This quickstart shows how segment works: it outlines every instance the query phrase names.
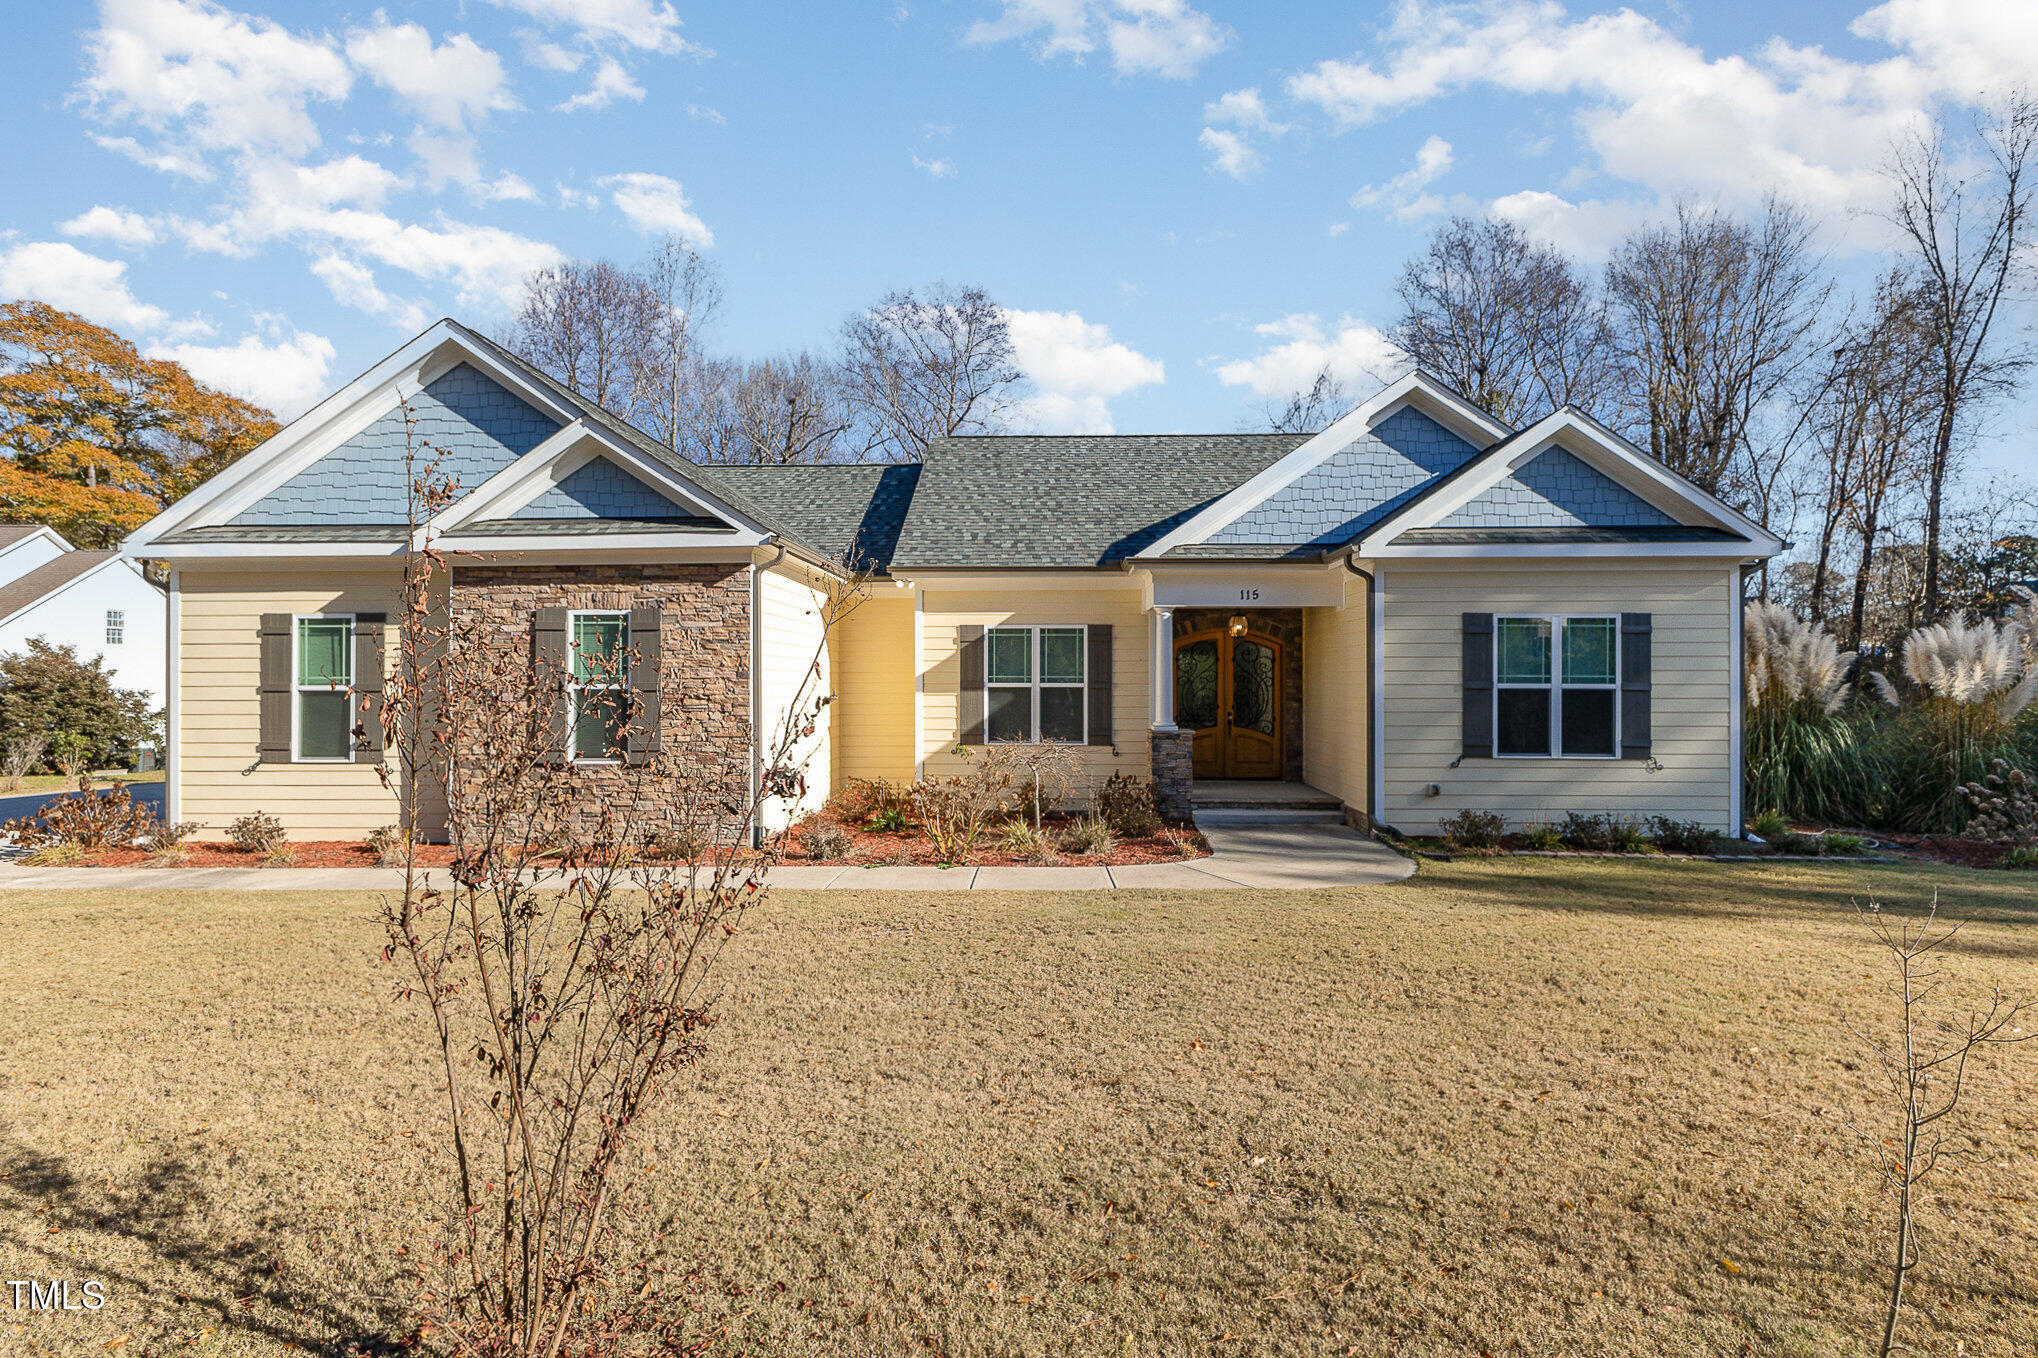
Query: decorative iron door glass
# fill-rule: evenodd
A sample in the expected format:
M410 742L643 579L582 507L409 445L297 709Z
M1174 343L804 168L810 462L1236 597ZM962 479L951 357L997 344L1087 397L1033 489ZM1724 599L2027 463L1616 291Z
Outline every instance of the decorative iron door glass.
M1282 666L1279 645L1270 638L1251 634L1236 636L1226 631L1187 636L1178 641L1175 655L1176 725L1193 732L1192 765L1194 776L1202 778L1278 778L1284 773L1281 742Z

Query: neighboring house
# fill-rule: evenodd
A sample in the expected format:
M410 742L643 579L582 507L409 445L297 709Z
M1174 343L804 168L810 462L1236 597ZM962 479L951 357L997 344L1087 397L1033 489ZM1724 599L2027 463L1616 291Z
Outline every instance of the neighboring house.
M163 709L166 699L166 604L164 590L145 579L137 565L117 551L74 550L63 537L43 525L0 524L0 653L20 653L34 637L73 647L81 660L102 659L115 687L148 692L150 711Z
M1776 538L1573 409L1512 430L1421 373L1400 380L1320 434L941 439L920 466L696 466L462 326L441 322L137 532L125 550L171 567L171 815L219 836L232 818L261 807L301 838L355 836L399 817L366 748L350 752L335 684L372 697L406 546L406 415L462 489L432 527L451 560L447 607L545 658L626 641L648 657L627 682L657 702L658 727L633 731L629 750L742 792L766 775L753 733L777 724L820 638L819 605L857 569L870 593L828 641L822 678L835 696L813 736L809 807L847 778L909 780L957 772L960 746L1041 740L1074 743L1091 784L1118 772L1155 778L1178 807L1197 778L1297 778L1339 798L1355 821L1424 832L1458 809L1495 811L1514 824L1575 810L1665 814L1739 831L1742 577L1782 547ZM575 757L591 738L580 707L555 713L556 752L599 798L613 770Z

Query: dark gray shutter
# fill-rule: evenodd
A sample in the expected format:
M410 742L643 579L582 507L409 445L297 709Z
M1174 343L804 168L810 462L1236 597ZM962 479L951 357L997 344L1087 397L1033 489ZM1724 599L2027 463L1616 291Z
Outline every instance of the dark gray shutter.
M264 613L260 619L258 762L288 763L292 759L293 645L294 616L287 613Z
M985 743L985 679L986 675L985 628L977 625L967 625L960 628L960 649L961 671L959 702L960 730L959 743L963 745L981 745Z
M568 708L566 687L570 674L567 645L568 610L564 608L541 608L535 612L533 627L533 655L537 698L547 705L546 719L547 723L546 758L564 762L568 752Z
M1494 614L1462 613L1462 672L1461 683L1462 709L1461 758L1489 758L1493 757Z
M1651 755L1652 617L1650 613L1622 613L1621 618L1621 758L1636 760L1648 759Z
M629 639L631 655L629 672L633 709L627 744L627 762L635 766L649 763L662 750L662 705L661 610L656 607L637 607L629 612Z
M355 717L360 734L355 743L355 761L370 764L382 762L385 741L381 718L384 687L384 660L386 615L381 613L358 613L354 620L353 664Z
M1087 743L1092 746L1109 746L1113 744L1112 717L1113 696L1112 637L1111 624L1090 625L1087 631L1087 684L1088 732Z

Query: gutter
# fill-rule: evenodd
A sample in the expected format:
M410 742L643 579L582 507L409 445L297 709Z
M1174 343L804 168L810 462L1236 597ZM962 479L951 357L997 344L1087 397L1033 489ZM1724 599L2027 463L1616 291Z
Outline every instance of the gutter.
M749 785L751 807L761 808L759 793L762 785L765 736L763 671L760 661L763 630L760 603L760 575L778 566L790 553L789 546L780 540L774 558L761 564L753 558L750 567L749 609L750 615L750 652L748 657L752 734ZM753 849L762 846L762 820L754 820L750 830Z

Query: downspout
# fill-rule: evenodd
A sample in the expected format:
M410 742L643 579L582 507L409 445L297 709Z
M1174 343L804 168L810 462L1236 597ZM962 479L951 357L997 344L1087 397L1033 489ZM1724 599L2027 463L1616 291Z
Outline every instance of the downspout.
M1342 562L1347 570L1365 581L1365 612L1367 632L1367 656L1363 694L1365 705L1367 741L1366 758L1366 804L1364 811L1368 834L1376 833L1379 827L1376 810L1379 806L1378 770L1380 766L1380 732L1375 696L1375 675L1379 660L1377 652L1379 639L1373 629L1376 581L1372 572L1355 564L1356 546L1343 553Z
M749 607L750 617L750 642L748 664L750 679L750 704L753 733L750 766L750 805L761 812L762 804L759 796L763 780L764 745L767 729L764 713L764 680L761 656L763 634L760 604L760 575L778 566L789 553L789 547L781 541L772 560L760 564L753 556L750 571ZM751 848L762 847L763 822L758 817L751 826Z

